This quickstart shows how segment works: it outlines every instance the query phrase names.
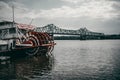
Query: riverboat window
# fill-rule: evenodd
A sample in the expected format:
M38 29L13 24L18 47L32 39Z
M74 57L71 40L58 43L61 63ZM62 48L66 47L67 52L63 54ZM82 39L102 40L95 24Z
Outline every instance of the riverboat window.
M0 32L0 38L1 40L2 33L1 29Z
M19 29L20 32L24 34L28 31L24 29Z
M9 31L10 34L16 33L16 29L14 28L10 28Z
M2 32L0 29L0 34L1 36Z

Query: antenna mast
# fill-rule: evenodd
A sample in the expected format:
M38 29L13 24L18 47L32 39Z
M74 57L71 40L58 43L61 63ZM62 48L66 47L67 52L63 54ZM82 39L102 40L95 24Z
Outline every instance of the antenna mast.
M13 16L13 25L14 23L14 6L12 6L12 10Z
M33 20L33 18L29 24L30 26L32 24Z

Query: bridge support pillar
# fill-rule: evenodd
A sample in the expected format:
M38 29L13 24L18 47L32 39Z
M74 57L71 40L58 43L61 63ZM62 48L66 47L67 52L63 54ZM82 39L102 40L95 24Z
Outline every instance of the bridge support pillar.
M53 41L54 39L54 34L52 32L50 35L52 38Z
M86 35L80 35L80 40L86 40Z

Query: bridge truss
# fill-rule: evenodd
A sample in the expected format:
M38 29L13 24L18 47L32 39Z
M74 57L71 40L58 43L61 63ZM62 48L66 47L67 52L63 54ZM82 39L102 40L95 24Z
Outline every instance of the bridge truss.
M104 36L104 33L93 32L89 30L86 28L81 28L77 30L71 30L63 29L58 27L53 24L49 24L43 27L37 27L35 30L35 31L40 32L46 32L50 34L54 34L52 35L56 34L69 35L79 35L81 39L84 38L90 37L88 38L93 37L99 37Z

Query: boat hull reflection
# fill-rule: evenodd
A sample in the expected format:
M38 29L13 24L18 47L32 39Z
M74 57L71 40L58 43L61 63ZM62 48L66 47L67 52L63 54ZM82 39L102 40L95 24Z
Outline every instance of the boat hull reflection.
M29 56L22 58L17 58L19 59L13 58L7 58L7 60L1 61L0 68L0 79L5 80L3 79L7 80L12 79L18 79L16 80L21 79L19 80L24 79L28 79L40 77L45 75L49 75L49 74L53 68L54 66L54 59L53 55L49 56L45 56L45 55L43 56Z

